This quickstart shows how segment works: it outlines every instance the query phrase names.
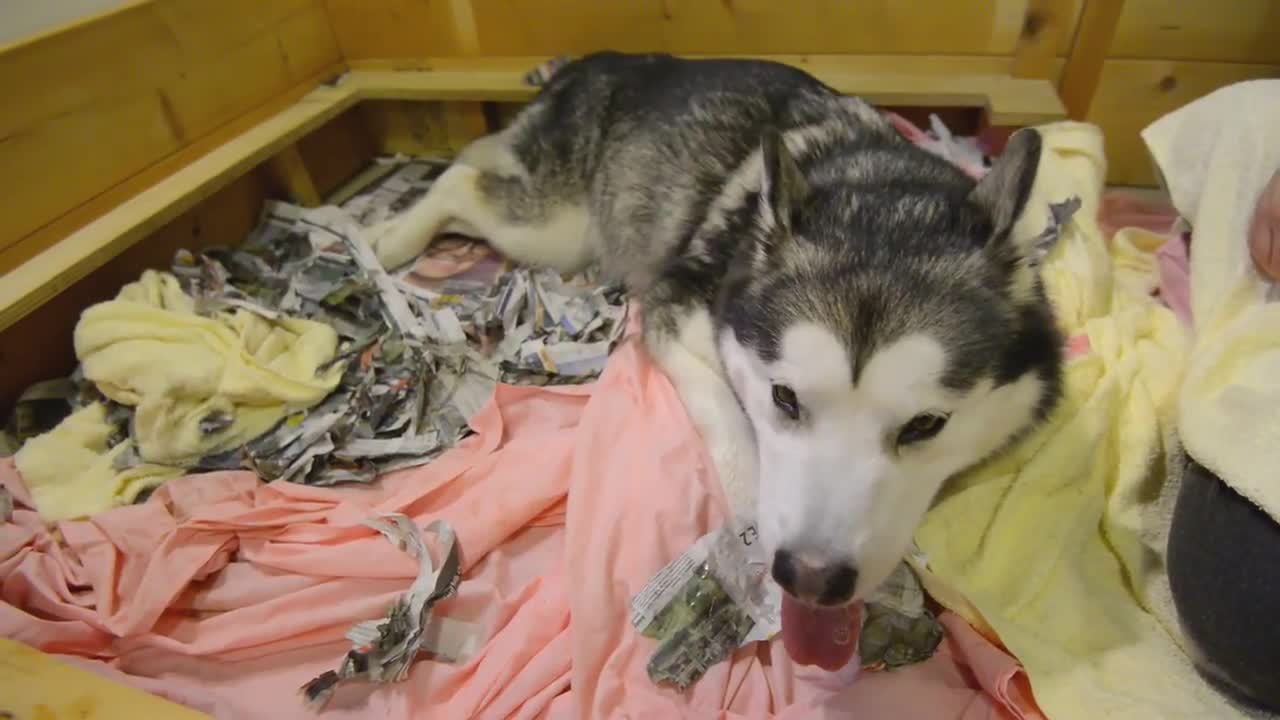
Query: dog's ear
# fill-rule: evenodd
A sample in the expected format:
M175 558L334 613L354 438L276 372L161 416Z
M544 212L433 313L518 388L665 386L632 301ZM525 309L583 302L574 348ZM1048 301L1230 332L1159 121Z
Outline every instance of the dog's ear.
M808 193L808 186L778 129L770 127L762 138L761 153L763 169L760 195L762 222L774 241L785 241L791 234L795 214Z
M1033 129L1023 129L1012 135L1004 151L968 196L971 201L986 210L992 221L991 248L1008 248L1011 243L1018 256L1030 257L1033 253L1034 238L1017 238L1012 231L1027 209L1027 205L1038 171L1042 149L1041 133Z

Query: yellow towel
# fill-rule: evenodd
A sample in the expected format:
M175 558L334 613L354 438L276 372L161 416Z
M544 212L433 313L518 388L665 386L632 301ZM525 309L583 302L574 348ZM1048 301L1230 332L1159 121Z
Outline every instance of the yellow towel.
M207 318L195 314L191 302L172 275L147 271L139 281L123 288L116 300L86 309L75 331L75 346L85 374L110 400L136 407L134 434L140 455L148 461L178 465L190 463L204 455L236 447L262 434L287 413L314 405L335 389L343 369L337 366L322 374L317 371L336 353L337 335L330 326L308 320L284 319L275 324L243 309ZM218 433L201 433L200 421L221 415L232 421Z
M1109 248L1095 219L1106 170L1101 135L1093 125L1061 123L1042 127L1046 148L1031 201L1041 207L1077 194L1083 205L1046 261L1043 274L1061 324L1069 335L1087 334L1091 351L1067 362L1064 403L1048 424L1006 455L955 480L928 515L916 536L935 577L961 593L968 603L942 600L957 612L991 628L1026 667L1037 701L1052 720L1244 717L1199 678L1181 649L1175 625L1169 618L1160 507L1164 502L1165 439L1171 437L1177 393L1189 341L1172 312L1151 300L1159 238L1132 228L1117 234ZM1047 219L1031 216L1019 232L1037 232Z
M1280 522L1280 343L1280 284L1269 281L1254 268L1247 246L1248 227L1261 192L1274 173L1280 170L1280 80L1258 80L1226 86L1154 122L1142 134L1179 214L1192 224L1191 298L1196 338L1179 402L1178 420L1180 437L1191 456Z
M203 456L236 448L267 431L285 415L317 404L338 385L343 369L340 365L319 371L337 353L336 331L321 323L298 319L268 320L242 309L205 318L195 313L194 304L172 275L147 270L140 280L122 288L116 299L88 308L75 329L75 348L85 376L110 400L135 407L133 437L139 457L151 464L141 473L147 477L171 477ZM106 447L109 432L101 408L87 408L20 451L14 460L33 493L42 516L53 519L85 515L131 499L137 492L138 470L112 475L110 462L127 446Z
M27 441L14 459L37 508L45 520L51 522L82 517L116 506L132 503L143 490L154 487L183 473L181 468L146 463L120 472L113 468L113 462L131 446L129 440L112 444L111 437L115 428L106 421L104 406L96 403L76 411L51 431Z

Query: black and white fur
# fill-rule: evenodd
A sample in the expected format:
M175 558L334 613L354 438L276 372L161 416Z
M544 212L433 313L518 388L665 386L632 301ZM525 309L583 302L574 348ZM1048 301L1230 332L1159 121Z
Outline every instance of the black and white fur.
M945 480L1007 446L1051 412L1060 393L1061 340L1037 274L1035 238L1015 231L1037 172L1041 143L1036 131L1020 131L981 183L901 138L881 114L859 99L844 97L797 68L765 62L600 53L562 67L508 128L469 145L420 202L373 234L374 249L389 268L410 261L446 226L473 231L515 261L573 271L595 262L641 302L646 347L676 388L705 443L740 521L755 521L783 589L807 603L839 605L864 596L883 581L902 557L919 522Z

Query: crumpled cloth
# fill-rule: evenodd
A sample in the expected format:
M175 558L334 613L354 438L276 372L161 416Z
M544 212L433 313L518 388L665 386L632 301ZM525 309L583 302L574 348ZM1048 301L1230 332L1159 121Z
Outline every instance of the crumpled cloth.
M88 406L46 434L30 440L16 455L16 461L42 515L49 521L84 516L133 500L142 489L182 473L177 469L204 456L236 448L261 435L290 413L316 405L336 387L344 370L340 364L324 368L336 354L338 338L332 327L313 321L285 318L273 322L242 309L203 317L172 275L148 270L135 282L122 288L116 299L85 309L74 333L75 349L85 377L108 399L134 408L131 438L111 444L102 406ZM114 471L112 462L132 447L145 462L141 467Z
M1275 477L1280 466L1280 301L1280 285L1261 274L1250 257L1248 232L1260 195L1280 164L1280 80L1258 80L1229 85L1157 120L1141 133L1160 172L1175 208L1191 225L1195 236L1191 254L1191 301L1195 338L1178 406L1179 435L1189 455L1280 523L1280 484Z
M1189 235L1180 228L1181 223L1176 210L1166 202L1136 197L1122 191L1105 192L1101 200L1098 216L1099 229L1108 242L1121 231L1152 234L1164 239L1155 254L1159 271L1156 286L1151 289L1163 303L1171 309L1185 326L1192 326L1190 299Z
M52 430L29 440L15 456L35 504L46 521L85 517L106 509L134 502L140 494L185 473L181 468L158 464L144 463L118 470L113 463L132 446L129 442L115 440L116 427L106 419L106 407L100 403L93 403L71 414Z
M342 688L326 708L322 717L561 718L912 718L916 720L1039 719L1018 663L947 611L940 616L947 635L932 659L892 672L863 674L848 688L792 665L780 641L753 644L713 668L685 695L652 684L645 669L655 645L628 624L628 602L656 572L705 533L724 524L725 502L706 451L670 384L638 345L634 328L595 384L581 387L529 388L502 386L472 422L477 433L427 466L391 473L370 487L320 488L280 482L261 484L250 472L215 473L169 481L143 503L45 529L32 512L20 510L0 534L0 631L104 674L220 717L271 720L315 718L301 703L296 690L351 647L341 636L355 620L379 617L418 572L414 562L360 522L374 513L403 512L422 525L441 517L455 527L465 573L457 596L440 603L434 613L481 628L478 654L459 666L420 658L403 685ZM8 463L0 463L0 480L20 492L21 480Z
M1060 324L1070 337L1085 332L1089 350L1072 355L1066 365L1065 399L1050 421L1006 454L957 478L926 518L916 537L934 576L955 591L934 596L995 636L1025 665L1039 706L1054 720L1218 718L1243 717L1243 713L1199 677L1184 651L1171 606L1164 563L1170 504L1164 454L1173 435L1177 396L1190 340L1173 312L1150 296L1159 273L1155 256L1163 237L1140 229L1120 230L1108 245L1095 220L1105 171L1101 132L1093 125L1058 122L1042 128L1045 152L1030 202L1033 208L1077 194L1083 204L1046 260L1044 278ZM1035 233L1047 221L1032 214L1017 231Z

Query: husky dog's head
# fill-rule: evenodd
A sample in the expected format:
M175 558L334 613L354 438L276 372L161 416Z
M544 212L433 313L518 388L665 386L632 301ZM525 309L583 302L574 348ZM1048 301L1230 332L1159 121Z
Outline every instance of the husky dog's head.
M751 243L744 244L721 298L719 344L728 377L755 430L759 456L759 532L773 558L773 576L793 597L817 605L842 605L874 591L904 556L916 528L945 480L1010 444L1051 410L1060 392L1061 341L1037 273L1038 239L1017 231L1040 162L1040 134L1026 129L1014 135L1005 153L977 185L945 162L912 148L896 147L822 160L791 155L779 134L767 135L762 151L763 176Z

